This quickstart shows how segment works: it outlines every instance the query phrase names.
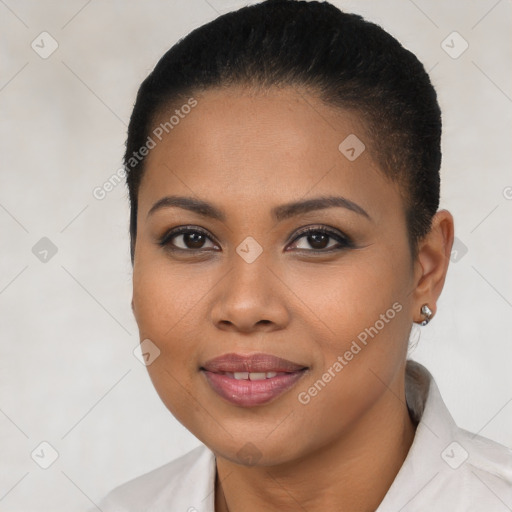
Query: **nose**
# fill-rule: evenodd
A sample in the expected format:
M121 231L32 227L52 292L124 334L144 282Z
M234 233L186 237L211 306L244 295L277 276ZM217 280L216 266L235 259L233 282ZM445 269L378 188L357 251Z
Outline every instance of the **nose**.
M276 270L269 268L264 257L260 256L256 261L249 264L235 253L231 269L216 289L211 312L212 322L221 330L249 333L253 331L268 332L285 328L289 322L289 311L286 305L286 287L276 275Z

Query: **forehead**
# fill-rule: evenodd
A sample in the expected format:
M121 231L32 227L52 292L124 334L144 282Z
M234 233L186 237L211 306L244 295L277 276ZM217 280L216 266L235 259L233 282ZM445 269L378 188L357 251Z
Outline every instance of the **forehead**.
M357 114L327 106L312 94L298 88L286 87L254 90L240 87L228 87L220 89L212 89L195 96L198 105L187 115L183 115L179 122L163 135L170 143L183 156L186 151L189 158L194 157L199 161L206 159L240 160L248 154L260 156L256 162L268 163L277 160L283 164L283 157L292 164L306 157L316 159L320 156L339 158L338 144L350 134L358 135L361 140L366 139L365 130ZM161 125L175 113L180 111L179 103L161 113L155 125ZM164 145L160 144L156 151L151 151L148 161L159 155Z
M277 203L309 196L337 192L365 203L370 211L373 204L384 199L395 204L398 198L397 187L388 181L372 156L371 143L366 134L364 125L356 113L327 106L311 93L290 87L260 91L231 87L206 91L193 97L197 104L193 109L180 109L179 104L161 112L155 123L156 128L166 126L161 141L155 138L156 144L146 159L145 174L141 187L139 207L146 210L164 193L185 193L239 206L241 201L245 204ZM165 125L173 115L174 123Z

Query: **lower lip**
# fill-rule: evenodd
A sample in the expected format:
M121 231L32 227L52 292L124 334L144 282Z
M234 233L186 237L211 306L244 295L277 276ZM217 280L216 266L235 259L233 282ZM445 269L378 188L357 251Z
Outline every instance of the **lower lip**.
M232 404L244 407L249 407L267 403L289 390L303 375L305 370L281 374L271 378L259 380L238 380L223 374L215 373L203 370L208 382L214 391Z

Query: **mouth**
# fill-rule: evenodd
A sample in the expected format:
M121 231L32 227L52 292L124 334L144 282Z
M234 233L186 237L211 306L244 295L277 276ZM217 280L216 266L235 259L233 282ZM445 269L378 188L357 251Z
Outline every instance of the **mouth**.
M292 388L309 367L268 354L241 355L237 354L226 354L208 361L200 367L200 371L204 374L209 385L217 394L232 404L243 407L249 407L268 403Z

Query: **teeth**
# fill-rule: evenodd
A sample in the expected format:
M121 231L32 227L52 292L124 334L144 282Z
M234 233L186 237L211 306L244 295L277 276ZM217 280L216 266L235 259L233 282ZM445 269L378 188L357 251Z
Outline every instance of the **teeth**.
M277 376L277 372L235 372L233 373L227 373L227 375L237 380L249 380L253 381L258 380L262 380L275 377Z
M253 373L249 373L249 380L253 381L258 380L264 380L266 377L266 373L264 372L255 372Z

